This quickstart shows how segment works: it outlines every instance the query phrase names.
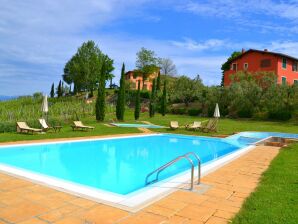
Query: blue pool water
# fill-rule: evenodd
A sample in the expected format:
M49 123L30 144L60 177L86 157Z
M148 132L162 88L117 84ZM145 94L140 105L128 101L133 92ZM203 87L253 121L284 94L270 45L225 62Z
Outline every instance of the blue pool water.
M138 137L118 138L97 140L44 144L12 146L8 147L0 146L0 163L45 175L54 177L95 188L112 192L124 195L144 187L145 179L147 174L164 164L177 157L188 152L195 152L201 159L203 164L215 160L220 157L228 154L246 146L252 142L250 137L255 140L263 137L266 135L260 134L243 133L243 136L237 135L225 139L189 136L169 134L162 134ZM161 173L160 179L164 179L184 171L189 168L189 164L185 161L181 161Z
M235 140L233 141L240 143L238 144L242 144L242 141L247 142L254 143L266 138L271 137L276 137L289 138L298 139L298 134L285 133L273 132L242 132L228 137L225 139L231 140Z
M119 123L110 123L113 125L119 127L129 127L144 128L163 128L165 127L157 125L149 124L135 124Z

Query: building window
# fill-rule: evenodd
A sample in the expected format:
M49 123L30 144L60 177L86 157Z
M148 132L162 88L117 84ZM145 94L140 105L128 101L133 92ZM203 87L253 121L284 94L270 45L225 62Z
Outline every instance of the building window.
M247 70L248 68L248 63L244 63L244 70Z
M282 68L286 69L287 61L287 59L286 58L282 58Z
M287 80L286 77L282 77L282 85L286 85L287 84Z
M298 61L293 61L292 70L293 71L297 72L298 70Z
M237 71L237 63L233 63L231 67L231 70L236 71Z
M261 59L260 66L262 68L271 67L271 60L269 59L263 59L262 61Z

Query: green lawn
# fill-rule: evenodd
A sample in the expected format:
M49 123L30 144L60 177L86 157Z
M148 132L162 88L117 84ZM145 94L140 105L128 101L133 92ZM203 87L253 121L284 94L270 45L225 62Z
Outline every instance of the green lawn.
M21 140L47 139L54 138L82 137L83 136L93 136L117 134L132 133L141 133L137 128L130 128L108 127L104 125L104 123L96 122L94 116L83 120L83 122L89 125L95 126L95 130L87 132L77 131L73 132L70 126L64 126L60 133L35 134L31 135L12 133L0 133L0 142L16 141ZM233 134L234 132L247 131L272 131L279 132L298 133L298 126L290 122L280 122L258 121L241 119L236 120L232 119L220 119L218 126L218 134ZM142 121L148 121L154 124L161 125L168 127L170 121L177 120L181 126L196 121L201 121L208 120L208 118L195 117L184 115L174 115L170 114L163 117L159 114L157 114L152 118L148 117L148 113L141 114L140 121L135 121L133 115L133 111L126 111L125 123L139 123ZM197 131L189 131L182 128L174 131L167 128L160 129L151 129L158 132L173 133L196 135L213 135L216 133L204 133ZM114 118L115 117L108 114L106 117L106 122L107 124L109 119Z
M263 174L261 182L254 193L247 199L240 211L233 220L232 224L254 224L258 223L263 224L294 224L298 223L298 144L294 144L280 151L278 156L273 160L268 170Z

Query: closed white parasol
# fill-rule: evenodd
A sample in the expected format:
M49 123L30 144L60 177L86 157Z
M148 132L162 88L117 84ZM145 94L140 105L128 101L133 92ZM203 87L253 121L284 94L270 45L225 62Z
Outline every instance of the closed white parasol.
M216 103L215 111L214 112L214 116L215 118L219 118L220 117L220 113L218 103Z

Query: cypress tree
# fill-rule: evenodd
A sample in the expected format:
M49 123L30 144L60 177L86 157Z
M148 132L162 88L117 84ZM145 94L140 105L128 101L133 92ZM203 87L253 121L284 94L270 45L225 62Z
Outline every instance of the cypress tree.
M120 83L120 87L118 91L118 95L116 109L116 116L118 120L124 120L125 104L125 65L123 62L121 73Z
M153 82L151 94L150 100L149 111L149 115L150 117L154 117L155 111L155 106L156 90L156 82L154 78Z
M140 81L138 81L138 90L136 95L135 106L135 113L134 111L135 120L138 120L140 116Z
M160 70L157 77L157 83L156 90L159 91L161 90L161 82L160 77L161 79L160 74Z
M96 107L96 120L100 121L104 121L105 115L105 64L103 64L102 71L102 72L99 78L99 83L98 94L95 107Z
M62 85L61 80L60 80L57 90L57 94L58 98L62 96Z
M164 81L163 96L162 94L161 105L161 112L162 116L165 116L167 108L167 100L166 85L166 81Z
M52 98L56 97L55 96L54 83L53 83L51 87L50 96Z

